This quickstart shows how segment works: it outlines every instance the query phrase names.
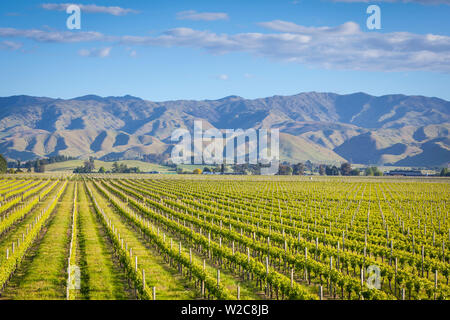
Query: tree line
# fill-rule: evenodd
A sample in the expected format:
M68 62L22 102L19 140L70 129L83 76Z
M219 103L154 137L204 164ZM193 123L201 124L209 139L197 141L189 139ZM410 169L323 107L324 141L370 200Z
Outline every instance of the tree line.
M110 171L101 166L97 172L103 174L110 173L139 173L141 172L139 168L137 167L129 167L125 164L116 162L114 162ZM92 156L88 160L84 161L83 166L78 167L72 172L80 174L93 173L95 173L96 172L95 165L95 160Z
M73 157L60 155L48 157L49 158L31 160L23 163L20 159L12 162L7 162L3 155L0 155L0 173L15 173L32 172L41 173L45 172L45 166L53 163L62 162L77 159Z
M308 161L308 162L292 164L285 162L280 165L277 175L305 175L308 171L312 173L317 173L323 176L358 176L362 175L371 176L382 176L383 172L376 167L370 167L363 169L352 168L352 166L349 162L343 163L339 166L333 165L318 165ZM204 169L196 168L191 171L183 168L182 166L177 167L177 174L220 174L251 175L260 175L263 166L259 164L253 165L249 164L233 165L223 165L209 166L202 168Z
M361 170L352 167L351 163L347 162L341 164L340 168L335 165L317 165L311 164L307 165L303 163L298 163L293 165L287 164L281 164L279 170L278 175L304 175L306 170L313 172L318 172L322 176L326 175L329 176L357 176L361 175ZM375 167L370 167L365 170L365 175L383 175L382 172Z

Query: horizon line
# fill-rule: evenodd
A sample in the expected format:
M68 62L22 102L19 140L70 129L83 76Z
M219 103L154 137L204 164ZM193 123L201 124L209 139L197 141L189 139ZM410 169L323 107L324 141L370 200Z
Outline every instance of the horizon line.
M187 99L151 100L128 94L120 96L102 96L95 94L88 94L74 97L70 98L66 98L45 96L37 96L26 94L19 94L7 96L0 96L0 99L4 99L18 97L38 98L43 99L62 100L66 101L75 100L83 98L92 97L104 99L113 98L133 98L151 102L160 103L166 102L187 101L217 101L232 98L238 98L244 100L255 100L271 98L278 97L291 97L304 94L331 94L339 96L345 96L356 95L361 94L377 98L389 96L421 97L436 99L439 99L450 103L450 100L443 98L435 96L428 96L420 94L412 94L412 95L401 93L395 93L379 95L370 94L362 91L344 94L328 91L330 92L322 91L304 91L295 94L285 95L274 95L256 98L247 98L237 95L232 94L227 96L213 99Z

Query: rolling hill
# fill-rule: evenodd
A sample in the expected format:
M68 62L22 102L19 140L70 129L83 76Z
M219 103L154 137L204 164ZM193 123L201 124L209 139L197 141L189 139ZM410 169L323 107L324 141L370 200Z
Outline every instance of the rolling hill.
M122 161L118 161L118 164L123 164L129 167L138 167L141 171L146 172L159 171L157 172L166 173L171 169L169 167L153 164L135 160L124 160ZM70 161L58 162L50 164L45 166L45 172L73 172L74 169L78 167L83 166L84 160L68 160ZM111 171L113 167L113 162L107 162L96 160L95 159L94 163L96 171L102 167L107 171Z
M133 96L113 97L85 96L67 100L42 97L16 96L0 98L0 152L10 159L27 160L59 154L84 158L92 156L102 160L141 159L143 155L169 153L171 149L171 134L177 127L192 130L194 120L203 120L203 127L220 129L279 128L281 132L280 139L281 159L292 162L309 160L320 163L328 163L348 161L363 164L385 164L417 166L439 166L447 164L450 159L450 102L441 99L419 96L391 95L377 97L362 93L344 95L310 92L291 96L279 96L250 100L235 96L229 96L219 100L150 102Z

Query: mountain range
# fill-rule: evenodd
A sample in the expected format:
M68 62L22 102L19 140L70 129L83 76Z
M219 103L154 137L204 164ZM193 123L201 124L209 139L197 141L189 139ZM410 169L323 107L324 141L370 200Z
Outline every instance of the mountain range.
M56 155L64 155L85 158L93 156L99 159L138 159L147 154L160 154L169 153L171 149L171 134L177 127L192 130L194 120L203 120L203 127L223 129L280 128L280 147L281 159L291 162L310 161L317 163L334 163L348 161L359 164L410 166L446 166L450 160L450 102L437 98L420 96L388 95L378 97L362 93L343 95L328 93L307 92L291 96L276 96L251 100L236 96L231 96L217 100L152 102L131 96L115 97L102 97L91 95L70 99L54 99L45 97L15 96L0 98L0 153L10 160L19 159L23 161Z

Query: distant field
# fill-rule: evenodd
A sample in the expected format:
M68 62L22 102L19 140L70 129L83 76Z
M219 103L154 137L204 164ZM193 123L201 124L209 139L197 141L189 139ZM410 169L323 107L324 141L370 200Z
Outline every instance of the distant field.
M186 171L192 171L196 169L201 169L203 172L203 169L207 167L211 169L215 168L215 166L207 165L193 165L181 164L183 165L178 165L179 168L181 168Z
M142 172L146 172L157 171L162 173L166 173L170 171L175 171L170 168L165 166L140 161L136 160L124 160L122 161L117 161L118 163L122 163L130 167L138 167ZM84 160L72 160L68 161L62 162L46 165L46 172L52 173L53 172L72 172L75 168L83 165ZM202 170L206 167L212 169L216 166L206 165L179 165L177 166L185 171L191 172L197 168ZM114 162L107 162L103 161L95 160L95 171L98 171L99 167L104 167L107 171L112 170L112 166ZM393 167L379 166L378 168L384 172L394 170L410 170L414 168L409 167ZM356 168L360 168L364 165L353 164L352 166ZM435 174L434 170L429 170L429 175ZM309 173L308 171L305 173Z
M426 169L421 167L401 166L381 166L373 165L373 166L378 168L380 171L385 172L399 170L421 170L428 173L428 174L432 174L439 173L435 170L431 169ZM366 168L367 166L368 165L358 164L352 164L352 167L357 168Z
M123 161L116 161L120 164L124 164L130 167L138 167L141 171L146 172L154 171L165 172L169 171L171 168L159 165L135 160L125 160ZM62 162L46 165L46 172L72 172L75 168L83 165L84 160L72 160L68 161ZM112 170L113 162L107 162L95 160L95 170L97 172L100 167L104 167L107 171Z

